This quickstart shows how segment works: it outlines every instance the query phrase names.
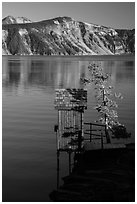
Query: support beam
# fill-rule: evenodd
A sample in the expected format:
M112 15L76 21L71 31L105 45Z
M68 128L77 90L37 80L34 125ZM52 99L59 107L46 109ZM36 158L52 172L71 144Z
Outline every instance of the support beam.
M60 171L59 164L59 159L60 153L58 149L57 152L57 190L59 187L59 169Z

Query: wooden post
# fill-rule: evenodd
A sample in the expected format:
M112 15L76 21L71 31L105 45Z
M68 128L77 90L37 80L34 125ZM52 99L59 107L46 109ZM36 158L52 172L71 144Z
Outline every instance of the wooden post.
M59 150L57 150L57 190L59 187L59 158L60 154Z
M82 132L81 129L78 133L78 150L80 153L81 149L82 137Z
M80 112L80 126L81 132L81 136L84 136L84 132L83 125L84 118L83 109L81 109Z
M92 124L90 122L90 141L91 143L92 135Z
M62 145L61 142L62 131L61 128L61 110L58 110L58 123L59 129L58 133L59 131L58 140L58 149L60 149L60 145Z
M73 111L73 132L77 131L76 130L76 117L74 109Z
M69 176L71 173L71 151L69 151Z
M80 136L84 137L84 127L83 126L84 116L83 109L82 112L82 122L81 120L82 126L82 130L81 134L83 134Z
M103 146L103 135L101 131L101 149L105 148Z
M54 131L56 134L56 147L58 150L58 140L57 135L58 129L58 125L55 125L54 127Z

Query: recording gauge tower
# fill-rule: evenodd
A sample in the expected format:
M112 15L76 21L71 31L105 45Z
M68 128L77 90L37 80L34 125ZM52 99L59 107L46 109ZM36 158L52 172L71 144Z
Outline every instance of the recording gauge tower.
M82 139L84 136L84 132L83 128L84 122L83 116L84 118L84 110L87 109L87 91L83 89L56 89L55 92L55 109L58 110L58 124L55 129L56 129L57 139L57 150L64 151L70 150L74 151L78 148L82 148ZM81 141L78 139L81 138Z

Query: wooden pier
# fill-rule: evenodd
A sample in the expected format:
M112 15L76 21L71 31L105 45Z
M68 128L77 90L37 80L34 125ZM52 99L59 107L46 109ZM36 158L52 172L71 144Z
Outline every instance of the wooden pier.
M125 146L127 148L112 149L108 149L87 151L80 156L78 165L74 168L71 174L63 178L62 177L64 184L57 189L50 193L50 197L52 201L59 202L135 202L135 152L134 145Z
M86 109L87 98L87 94L85 90L67 89L56 90L55 107L58 112L58 125L55 125L54 130L56 134L57 150L57 189L50 193L50 197L52 201L61 202L130 202L134 202L135 198L135 188L134 184L135 178L135 149L133 144L129 145L122 143L114 143L108 132L106 125L88 122L84 124L84 109ZM68 155L69 171L69 175L63 178L64 183L61 187L59 183L60 157L60 153L65 151Z

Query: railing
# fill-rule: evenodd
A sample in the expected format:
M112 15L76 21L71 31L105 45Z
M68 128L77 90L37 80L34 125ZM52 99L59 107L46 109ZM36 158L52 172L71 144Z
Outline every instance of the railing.
M84 134L84 141L87 141L92 142L94 140L100 140L101 142L101 147L103 150L104 139L102 138L106 137L107 140L107 132L106 125L94 123L84 123L85 126L88 126L88 129L83 128L85 129ZM87 134L89 137L86 137Z

